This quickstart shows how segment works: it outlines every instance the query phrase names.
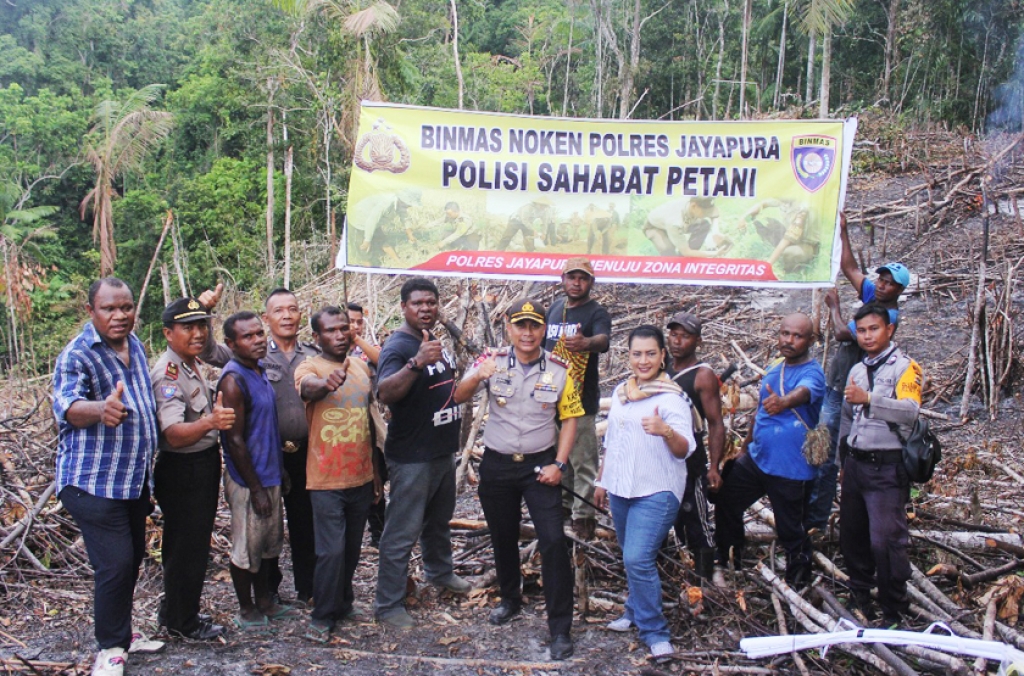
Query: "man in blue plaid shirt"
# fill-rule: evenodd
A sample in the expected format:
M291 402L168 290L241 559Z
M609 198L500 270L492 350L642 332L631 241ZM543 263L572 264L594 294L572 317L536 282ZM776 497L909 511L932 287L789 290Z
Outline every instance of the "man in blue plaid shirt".
M132 334L137 314L131 290L118 278L102 278L89 287L87 308L90 320L59 356L55 367L53 408L59 431L56 477L59 498L79 526L94 570L94 605L95 635L100 649L92 674L120 676L123 672L126 652L158 651L164 645L132 631L131 620L134 588L145 549L145 521L150 511L149 473L158 437L155 402L143 344Z

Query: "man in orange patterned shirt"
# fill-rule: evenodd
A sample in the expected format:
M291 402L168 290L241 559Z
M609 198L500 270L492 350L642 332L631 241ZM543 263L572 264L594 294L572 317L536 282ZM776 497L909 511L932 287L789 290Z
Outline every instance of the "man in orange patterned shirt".
M313 507L317 559L313 582L314 607L306 637L326 644L334 624L347 619L363 619L354 604L353 577L360 557L363 534L371 505L381 496L381 483L372 463L373 427L368 411L372 401L370 372L363 360L348 357L352 339L347 311L329 305L311 316L312 334L323 353L308 358L295 369L295 385L306 406L310 434L307 467L307 484Z

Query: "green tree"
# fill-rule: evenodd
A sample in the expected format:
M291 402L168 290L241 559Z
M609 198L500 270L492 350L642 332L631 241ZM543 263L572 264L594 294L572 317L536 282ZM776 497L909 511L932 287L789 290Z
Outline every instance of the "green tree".
M153 110L150 106L158 97L163 85L150 85L128 95L123 102L105 100L97 106L94 116L95 123L85 143L85 154L95 173L95 184L81 202L80 211L83 221L91 208L93 219L93 241L99 245L101 277L112 274L116 260L116 247L111 202L117 194L114 183L128 172L141 170L144 159L170 133L173 117L171 113Z

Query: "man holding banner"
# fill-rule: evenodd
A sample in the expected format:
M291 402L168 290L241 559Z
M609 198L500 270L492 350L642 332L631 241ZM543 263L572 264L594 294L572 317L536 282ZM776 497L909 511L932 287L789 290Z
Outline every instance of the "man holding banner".
M607 310L590 295L594 280L594 271L589 259L582 257L574 257L567 260L563 268L562 283L566 296L554 301L546 314L547 333L544 348L569 363L569 373L580 393L585 414L578 419L575 441L569 459L568 471L563 474L562 482L588 501L593 502L599 459L599 449L596 432L596 416L599 410L600 397L598 367L599 355L608 351L611 328L611 320ZM563 497L565 509L571 509L573 530L580 539L593 538L596 521L594 508L579 498Z

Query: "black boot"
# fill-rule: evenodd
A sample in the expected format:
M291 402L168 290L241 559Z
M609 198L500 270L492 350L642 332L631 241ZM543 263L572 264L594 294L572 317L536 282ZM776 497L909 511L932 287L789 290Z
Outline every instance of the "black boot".
M716 548L702 548L696 552L694 557L695 563L695 571L698 576L704 580L710 580L713 574L716 555Z

